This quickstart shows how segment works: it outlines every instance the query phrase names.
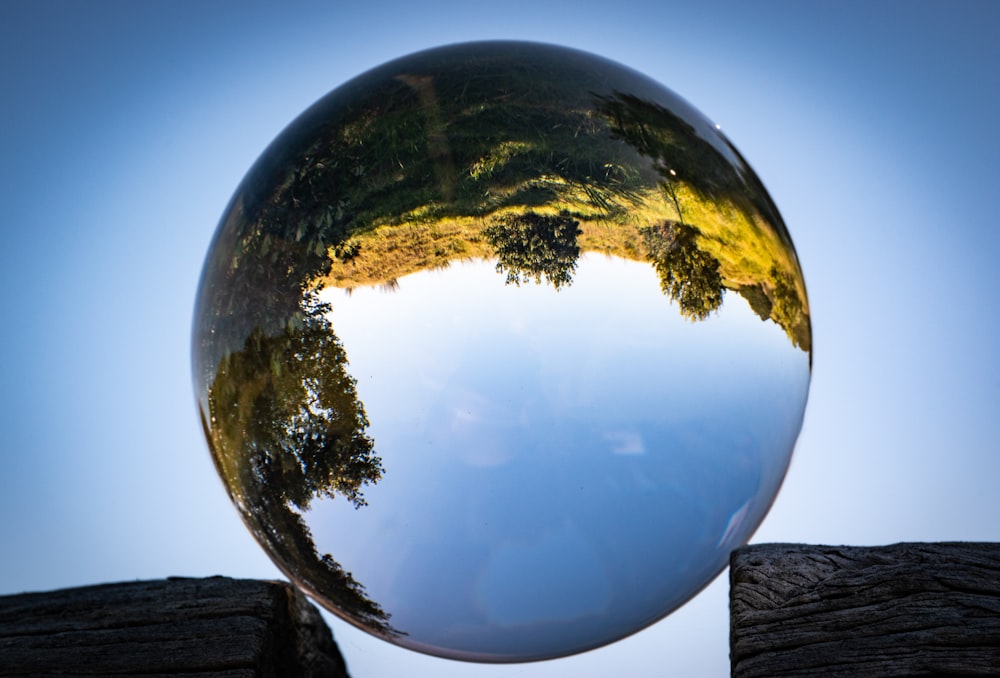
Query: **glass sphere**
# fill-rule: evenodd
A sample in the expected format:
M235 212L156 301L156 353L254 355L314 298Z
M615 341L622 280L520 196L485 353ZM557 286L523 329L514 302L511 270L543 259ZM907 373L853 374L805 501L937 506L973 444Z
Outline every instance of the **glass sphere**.
M339 617L400 646L449 658L488 662L530 661L569 655L614 642L662 618L694 596L726 567L730 551L748 541L779 491L803 417L811 371L810 317L803 277L786 228L760 181L717 127L670 90L626 67L580 51L531 43L487 41L433 49L387 63L340 86L301 115L270 145L245 177L225 211L207 256L197 299L193 334L194 382L202 422L217 470L248 528L287 576Z

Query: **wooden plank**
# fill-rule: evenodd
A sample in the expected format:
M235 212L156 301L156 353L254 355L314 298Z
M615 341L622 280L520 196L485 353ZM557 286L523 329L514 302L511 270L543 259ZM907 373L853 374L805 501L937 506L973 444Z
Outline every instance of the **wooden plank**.
M884 547L817 546L790 544L753 545L736 550L731 556L730 581L731 628L730 633L732 676L740 678L810 676L865 678L891 676L1000 676L1000 543L903 543Z
M316 608L288 583L215 577L203 579L178 578L97 585L39 593L0 596L0 676L75 677L143 675L214 678L347 678L346 668L332 635Z

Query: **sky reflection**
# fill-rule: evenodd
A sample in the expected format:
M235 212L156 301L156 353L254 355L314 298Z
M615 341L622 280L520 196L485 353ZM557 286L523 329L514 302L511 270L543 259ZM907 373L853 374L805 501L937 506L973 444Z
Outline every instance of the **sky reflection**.
M369 432L387 470L381 482L365 491L370 504L359 511L339 499L324 500L305 516L320 552L330 551L392 616L393 625L406 631L402 644L447 646L482 659L517 652L528 658L577 651L629 633L661 617L707 583L725 565L732 546L746 539L762 518L783 477L802 416L809 377L808 355L792 346L780 327L757 317L742 298L732 294L717 314L702 323L683 319L661 291L651 265L601 255L584 254L571 287L507 284L491 261L477 260L405 276L393 291L371 288L323 291L332 327L342 341L371 423Z

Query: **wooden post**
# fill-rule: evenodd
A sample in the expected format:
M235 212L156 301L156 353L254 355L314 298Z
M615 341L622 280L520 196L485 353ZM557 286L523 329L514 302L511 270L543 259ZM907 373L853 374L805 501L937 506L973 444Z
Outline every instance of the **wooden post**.
M298 591L286 583L213 577L205 579L172 579L111 584L0 597L0 676L72 677L130 675L196 678L347 678L346 668L331 633L319 613Z
M843 547L782 544L752 545L733 552L730 571L731 628L730 633L732 676L738 678L811 676L856 678L898 676L1000 676L1000 543L905 543L881 547Z

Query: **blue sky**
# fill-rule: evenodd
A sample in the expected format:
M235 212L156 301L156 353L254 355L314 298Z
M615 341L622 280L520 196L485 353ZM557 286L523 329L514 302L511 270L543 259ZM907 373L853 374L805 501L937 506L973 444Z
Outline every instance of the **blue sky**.
M469 3L324 3L64 2L8 0L0 5L0 207L3 332L0 506L0 593L172 575L275 577L277 572L243 527L215 475L197 423L190 382L189 333L197 277L216 222L238 182L267 143L302 110L336 85L388 59L438 44L489 38L531 39L577 47L620 61L666 84L720 124L760 176L785 218L796 245L810 294L815 349L813 379L805 423L785 486L754 541L873 544L912 540L1000 540L1000 456L1000 361L995 350L1000 286L995 200L1000 146L999 7L992 2L615 2L507 2L503 8ZM412 654L331 621L354 678L402 674L477 677L728 675L726 575L662 623L615 645L569 659L527 665L473 666Z

